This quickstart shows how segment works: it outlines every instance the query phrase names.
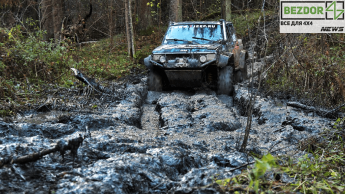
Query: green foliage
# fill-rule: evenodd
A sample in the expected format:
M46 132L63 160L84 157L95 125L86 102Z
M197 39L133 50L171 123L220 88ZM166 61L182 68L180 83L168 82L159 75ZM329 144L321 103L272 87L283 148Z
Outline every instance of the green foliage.
M296 97L305 100L312 101L314 106L317 105L327 108L336 106L344 103L345 95L345 88L343 84L345 81L345 70L344 66L345 54L344 44L342 44L345 35L339 34L332 34L328 36L317 34L295 34L275 36L276 32L267 32L268 36L275 38L267 40L271 42L268 49L275 52L275 64L270 69L264 82L264 88L268 91L291 94ZM273 43L280 42L279 45ZM290 42L288 45L284 42Z
M238 189L239 185L247 184L247 190L254 189L254 192L258 193L260 188L260 184L264 183L264 176L266 172L271 170L279 166L276 163L277 159L274 157L269 153L265 155L260 159L256 158L255 157L255 161L254 168L250 170L245 171L241 174L235 177L227 179L221 180L217 180L215 181L221 188L224 192L227 191L234 191L234 189Z
M297 182L290 186L294 186L294 190L299 190L308 193L319 193L321 189L322 193L335 193L344 192L345 187L344 178L344 166L343 162L345 158L345 150L344 143L342 139L337 132L343 130L340 125L344 120L339 118L334 124L334 129L325 129L322 135L320 136L324 137L323 143L318 144L314 142L313 144L317 144L317 148L313 154L313 157L307 154L298 159L297 164L294 164L291 158L289 162L283 162L282 169L291 176L299 178Z
M154 31L154 27L150 26L152 27L148 27L142 30L137 34L140 36L148 36L152 35L152 34Z
M153 7L156 6L157 10L160 9L161 9L161 4L157 2L156 4L155 0L151 0L151 2L149 2L148 1L147 6L151 7L151 16L153 16L153 17L158 15L158 10L157 12L153 10Z
M36 32L28 34L28 37L24 38L20 30L20 26L16 26L16 27L11 29L9 39L14 41L16 46L8 50L11 53L15 53L21 57L24 61L24 65L28 65L28 63L35 61L45 62L44 63L50 64L55 61L58 65L62 58L66 53L66 47L64 43L56 44L51 41L49 42L43 41L43 36L44 32L38 29Z
M345 118L339 118L334 124L334 129L326 129L321 135L325 138L322 143L318 144L317 148L313 154L306 154L297 159L292 156L282 156L274 157L270 154L264 155L261 159L255 158L256 161L253 168L243 171L241 174L229 179L219 180L215 181L219 185L223 192L229 192L231 193L240 188L248 188L240 191L245 192L249 192L251 188L254 193L275 193L279 191L283 193L297 192L298 191L304 193L344 193L345 189L344 174L345 169L344 165L345 157L345 144L341 137L342 131L344 130L343 125ZM291 177L294 181L287 183L281 183L280 180L267 180L266 172L272 172L275 174L284 174ZM325 145L324 141L330 141ZM315 142L309 142L315 144Z
M333 126L333 128L338 130L342 130L341 126L338 126L343 123L344 123L345 117L343 118L338 118L335 122Z
M276 166L276 160L272 155L268 153L268 154L263 156L261 160L256 158L255 157L256 163L255 161L254 167L249 175L250 180L249 187L253 187L254 184L254 188L255 192L258 192L259 186L259 182L260 180L267 170L271 170L272 168L272 167Z
M232 13L231 17L231 21L233 24L235 28L237 36L240 38L244 37L248 35L248 26L249 28L249 29L253 29L254 27L258 25L259 18L261 18L260 22L264 21L263 20L263 12L262 14L261 10L252 10L254 11L239 13L241 14L236 13ZM274 11L269 10L268 9L265 13L265 15L266 17L274 13L272 12Z
M12 116L14 114L13 111L9 110L0 110L0 117Z
M2 75L6 78L14 78L19 81L28 79L31 82L38 82L39 80L48 81L54 80L56 75L58 76L67 70L67 65L73 61L67 60L67 45L65 42L55 43L52 41L44 41L43 36L45 32L34 26L36 24L31 20L27 20L26 23L29 28L34 28L34 32L28 31L23 32L23 27L19 25L16 26L7 31L8 36L8 40L1 44L5 45L3 52L7 52L5 58L0 64L0 69L2 69Z
M2 72L5 68L6 66L1 60L0 62L0 69Z
M231 181L233 179L229 178L228 179L216 180L215 182L220 185L223 186L224 186L228 185Z
M109 50L109 39L107 39L95 44L85 46L75 52L74 56L75 55L81 63L76 67L80 69L85 72L94 77L102 77L103 79L120 77L125 74L128 73L133 66L132 61L125 53L126 49L124 47L116 48L112 49L114 50ZM115 38L115 40L119 40L120 36Z
M73 81L71 80L65 80L64 82L64 86L68 88L74 85Z

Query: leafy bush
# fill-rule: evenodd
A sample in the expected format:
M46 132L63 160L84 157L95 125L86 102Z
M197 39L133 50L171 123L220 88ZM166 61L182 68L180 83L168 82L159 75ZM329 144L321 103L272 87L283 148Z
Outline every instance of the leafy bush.
M337 35L333 35L305 34L289 34L276 40L274 58L275 64L271 66L265 83L265 87L266 91L281 92L297 97L309 105L328 107L334 107L344 102L345 98L345 90L344 85L345 79L345 68L344 64L345 56L344 45L333 43L338 41L341 42L341 36Z
M52 41L43 41L43 37L44 31L37 29L33 32L23 32L21 27L19 25L8 31L8 40L2 44L6 45L4 52L6 53L5 57L0 64L0 68L2 68L2 76L5 78L15 78L19 81L24 81L27 77L30 82L45 81L53 81L64 72L66 71L68 65L68 61L66 57L67 53L67 46L64 42L56 43Z

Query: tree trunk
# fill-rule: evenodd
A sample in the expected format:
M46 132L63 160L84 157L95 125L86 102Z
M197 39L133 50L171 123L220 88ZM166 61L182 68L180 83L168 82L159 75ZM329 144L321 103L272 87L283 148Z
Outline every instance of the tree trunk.
M245 152L247 145L249 137L250 129L251 131L252 117L252 112L255 101L255 98L253 103L251 99L250 103L249 110L248 114L247 123L245 131L245 133L242 144L240 148L241 153L242 152ZM252 96L251 98L253 98Z
M42 16L42 26L44 31L45 29L46 33L45 35L44 33L44 39L46 40L50 40L48 39L54 38L53 18L52 9L52 0L42 0L42 6L41 10Z
M133 26L132 23L131 0L125 0L125 8L126 30L127 37L128 51L128 56L133 57L135 55L134 40Z
M231 19L231 0L223 0L222 3L222 18L226 21L230 21Z
M132 56L130 55L131 49L130 37L129 26L129 20L128 13L129 15L128 5L128 1L130 0L124 0L125 6L125 22L126 30L127 44L127 48L128 56Z
M151 6L146 4L150 2L150 0L140 0L139 5L139 12L138 17L139 21L137 30L143 30L148 28L152 26Z
M63 6L64 0L52 0L53 6L52 5L53 21L54 39L56 40L60 39L60 33L62 25L63 15Z
M133 26L132 17L131 0L128 5L129 5L128 9L129 13L128 18L129 16L129 24L130 36L131 48L132 50L131 57L134 57L135 55L134 40L134 33Z
M110 51L113 45L113 12L112 14L113 10L113 0L110 0L109 5L109 27L110 43Z
M182 0L170 0L170 9L169 20L172 22L178 22L182 21Z

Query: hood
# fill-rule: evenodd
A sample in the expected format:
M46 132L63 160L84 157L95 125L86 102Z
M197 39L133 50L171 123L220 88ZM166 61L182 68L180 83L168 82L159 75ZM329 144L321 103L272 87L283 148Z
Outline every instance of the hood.
M215 53L221 46L221 44L211 44L207 45L203 44L171 44L167 45L162 45L158 47L151 52L154 54L179 54L196 53L200 53L198 52L205 53Z

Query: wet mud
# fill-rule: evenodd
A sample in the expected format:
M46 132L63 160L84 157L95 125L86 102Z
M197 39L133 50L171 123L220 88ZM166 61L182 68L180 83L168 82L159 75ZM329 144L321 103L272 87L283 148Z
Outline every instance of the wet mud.
M206 90L153 92L147 90L146 84L147 78L143 76L135 82L113 83L114 95L98 94L94 91L76 89L59 93L44 102L40 112L36 109L17 116L11 123L0 120L0 160L10 157L19 157L53 147L62 139L67 140L81 135L85 138L77 153L75 161L70 153L66 152L64 161L59 152L43 156L40 160L24 164L7 164L0 168L0 193L131 193L217 193L218 189L213 183L213 178L229 178L241 173L242 166L255 160L250 156L237 151L242 141L247 120L246 108L249 102L250 91L243 85L237 85L234 97L218 95L213 91ZM330 124L332 120L285 105L287 100L258 95L256 99L252 128L247 150L260 154L270 152L274 154L286 154L298 151L297 145L298 141L317 134Z

